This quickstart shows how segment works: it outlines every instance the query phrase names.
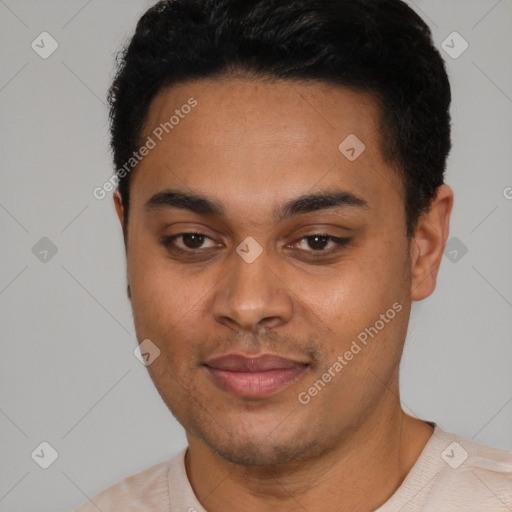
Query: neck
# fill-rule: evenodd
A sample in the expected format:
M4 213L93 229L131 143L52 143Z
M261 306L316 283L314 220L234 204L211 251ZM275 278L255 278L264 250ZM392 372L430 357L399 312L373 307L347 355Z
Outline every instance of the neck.
M246 467L233 464L215 454L197 438L189 436L189 448L186 459L187 474L196 495L208 512L228 512L240 510L241 502L245 512L286 512L301 509L310 511L321 510L325 512L371 512L387 501L400 485L416 461L433 432L432 427L422 421L405 414L396 399L393 407L380 408L358 428L344 434L341 440L333 441L326 451L314 458L305 457L277 467Z

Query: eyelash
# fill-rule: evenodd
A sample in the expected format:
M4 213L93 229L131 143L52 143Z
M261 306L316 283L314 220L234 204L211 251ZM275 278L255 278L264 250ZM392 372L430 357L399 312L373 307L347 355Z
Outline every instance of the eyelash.
M310 238L318 237L327 239L329 242L333 242L338 246L334 249L328 250L322 249L316 250L312 249L304 252L314 255L314 257L329 255L336 253L351 242L352 238L342 238L324 233L311 233L313 234L306 235L296 240L293 244L296 245L297 243ZM169 250L177 254L187 255L189 256L203 254L212 250L212 248L208 249L184 249L174 245L174 241L179 238L188 235L195 235L202 236L206 239L212 240L209 236L198 232L184 232L172 236L164 237L161 241L164 246Z

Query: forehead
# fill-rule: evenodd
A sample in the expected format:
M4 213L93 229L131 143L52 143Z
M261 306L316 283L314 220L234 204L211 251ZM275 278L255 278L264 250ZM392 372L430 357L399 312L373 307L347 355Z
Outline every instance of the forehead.
M231 78L220 80L199 80L180 84L161 90L151 104L141 138L142 143L151 137L157 144L140 163L132 178L131 189L143 200L161 189L179 186L204 195L213 196L221 202L243 205L244 198L251 197L253 210L311 191L315 188L337 187L356 193L376 205L392 196L395 202L400 197L402 184L396 172L385 163L380 149L379 106L370 94L319 82L275 81ZM182 106L195 104L192 108Z

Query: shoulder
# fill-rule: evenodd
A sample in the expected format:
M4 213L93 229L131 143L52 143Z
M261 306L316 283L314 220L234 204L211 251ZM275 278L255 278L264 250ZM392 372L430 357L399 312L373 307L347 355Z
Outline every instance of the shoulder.
M478 512L494 510L512 510L512 451L503 450L483 445L472 440L444 430L434 423L430 422L434 427L434 432L417 461L393 496L375 512L416 512L420 510L428 510L434 512Z
M468 438L437 429L436 434L438 438L436 444L438 448L436 455L440 458L439 471L434 478L433 491L439 491L439 495L448 498L455 503L464 503L468 510L482 510L493 504L498 511L500 506L504 506L504 510L512 505L512 451L498 449L478 443Z
M150 505L152 512L168 511L170 503L169 488L169 476L175 466L181 464L185 450L183 450L171 460L162 462L133 475L127 477L88 500L74 512L96 512L100 510L107 512L121 511L126 512L131 511L146 510Z
M508 479L512 478L512 451L495 448L478 443L471 439L451 433L445 431L438 428L435 433L438 437L438 441L437 445L442 448L441 457L448 467L452 469L460 470L459 473L478 471L488 471L504 477Z

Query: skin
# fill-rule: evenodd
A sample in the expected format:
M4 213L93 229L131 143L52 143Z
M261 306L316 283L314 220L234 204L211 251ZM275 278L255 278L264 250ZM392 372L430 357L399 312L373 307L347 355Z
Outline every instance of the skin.
M392 163L384 161L380 148L379 109L370 95L326 84L224 77L220 80L198 80L162 90L152 102L141 140L192 96L199 103L140 163L132 176L127 245L127 268L137 339L150 338L162 353L148 368L161 397L187 432L189 447L186 458L187 474L198 499L209 512L236 511L243 502L245 511L372 511L386 501L400 485L433 433L431 425L405 414L400 405L398 380L400 359L407 331L411 303L432 294L448 233L453 194L449 186L441 185L429 211L420 218L413 241L407 240L403 184ZM300 378L274 395L258 399L239 398L215 386L203 364L206 359L234 352L250 354L272 353L310 364ZM333 189L348 191L367 202L368 208L339 207L298 214L277 222L273 210L300 196ZM308 404L300 404L298 394L308 390L349 347L361 332L376 322L396 302L403 308ZM225 217L200 214L181 208L144 209L151 196L168 188L199 194L219 203L225 210ZM202 245L190 245L190 239L178 238L174 244L190 252L181 256L161 243L162 237L195 231L208 236ZM350 134L356 134L367 148L355 161L349 161L337 147ZM247 236L256 239L263 252L249 265L235 250ZM343 247L328 241L321 250L310 237L318 232L352 239ZM127 219L119 192L113 198L122 227ZM190 255L204 248L207 255Z

